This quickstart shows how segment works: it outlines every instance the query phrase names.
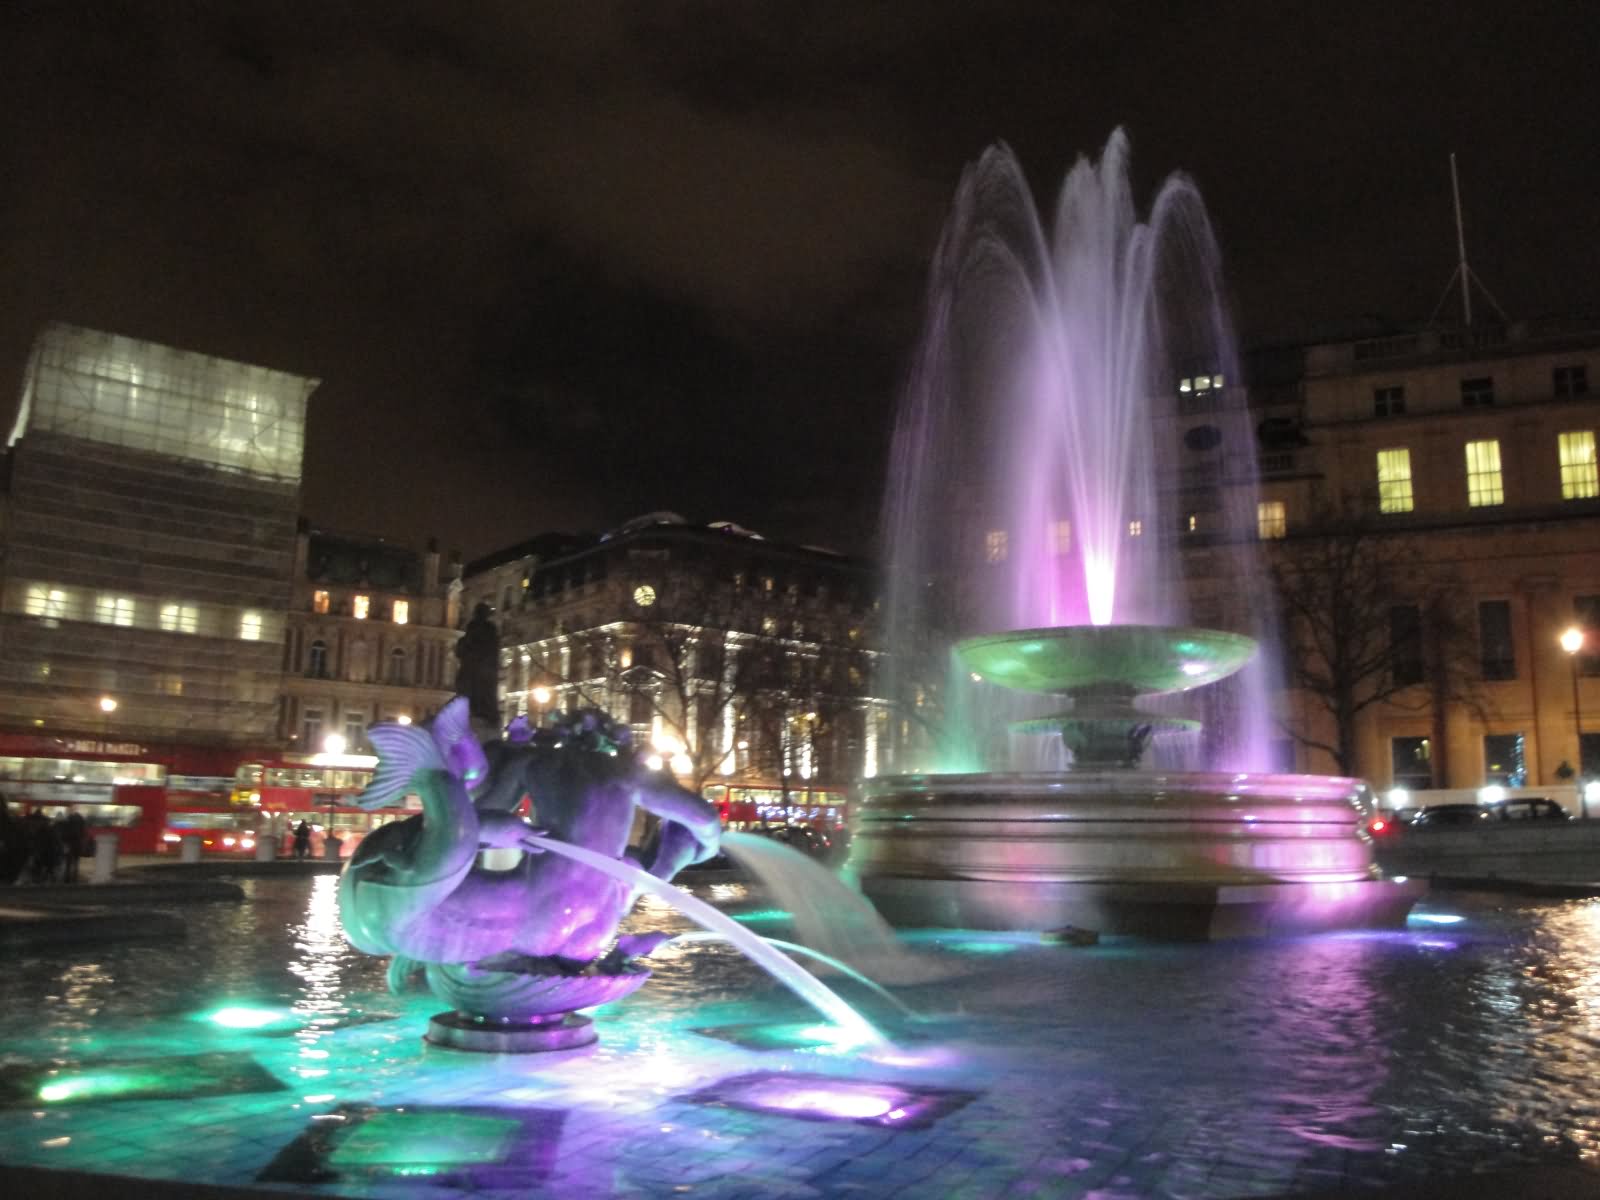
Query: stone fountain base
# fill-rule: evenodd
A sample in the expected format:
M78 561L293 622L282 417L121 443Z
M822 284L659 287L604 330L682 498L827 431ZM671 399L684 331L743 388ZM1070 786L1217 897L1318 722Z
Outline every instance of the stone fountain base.
M453 1049L487 1053L537 1053L573 1049L593 1044L598 1038L592 1019L577 1013L560 1013L524 1021L515 1021L473 1016L456 1012L447 1012L431 1017L425 1039L428 1043Z
M1070 926L1105 934L1189 940L1399 925L1426 885L1379 878L1361 825L1360 782L1336 777L1106 771L1039 775L899 776L873 780L858 819L851 861L866 897L896 926L1045 931Z

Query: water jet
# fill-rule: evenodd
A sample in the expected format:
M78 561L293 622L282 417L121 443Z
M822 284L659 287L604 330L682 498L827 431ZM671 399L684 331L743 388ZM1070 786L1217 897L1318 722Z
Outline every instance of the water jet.
M864 893L893 924L1202 938L1400 922L1421 889L1380 879L1359 821L1367 792L1360 781L1271 770L1273 663L1257 646L1273 644L1273 606L1257 564L1255 444L1222 295L1220 255L1197 188L1181 174L1166 179L1144 219L1134 209L1125 135L1114 132L1098 164L1081 159L1067 175L1047 234L1014 155L997 145L965 172L932 267L925 333L896 424L884 525L892 695L937 733L919 745L907 719L898 731L895 774L868 780L850 863ZM1207 620L1197 622L1184 555L1203 555L1215 582L1204 595ZM1193 695L1208 709L1205 722L1175 707ZM1227 614L1239 629L1206 628Z

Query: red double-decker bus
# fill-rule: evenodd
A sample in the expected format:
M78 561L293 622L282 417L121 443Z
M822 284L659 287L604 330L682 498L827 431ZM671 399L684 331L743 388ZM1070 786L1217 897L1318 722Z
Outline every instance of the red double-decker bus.
M318 754L259 758L240 764L235 772L233 798L235 810L247 810L257 814L256 837L274 839L280 857L293 854L293 831L303 820L312 831L311 856L328 857L329 838L337 838L339 856L347 858L370 830L420 810L420 801L412 797L405 807L367 811L353 802L369 782L377 761L373 756Z
M172 848L185 832L196 832L212 842L212 849L245 851L253 848L251 817L233 810L231 785L238 751L35 734L0 733L0 791L15 816L38 811L55 820L74 810L83 815L93 835L116 834L121 852L132 854L159 853Z

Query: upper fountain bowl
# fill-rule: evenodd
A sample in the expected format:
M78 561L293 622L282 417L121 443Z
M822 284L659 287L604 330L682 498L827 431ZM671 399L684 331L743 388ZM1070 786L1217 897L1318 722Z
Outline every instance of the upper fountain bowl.
M1094 689L1118 689L1141 695L1159 695L1186 691L1230 676L1244 666L1256 651L1256 640L1240 634L1199 628L1149 625L1104 625L1015 630L970 638L955 647L964 665L983 679L1014 690L1043 693L1071 693Z

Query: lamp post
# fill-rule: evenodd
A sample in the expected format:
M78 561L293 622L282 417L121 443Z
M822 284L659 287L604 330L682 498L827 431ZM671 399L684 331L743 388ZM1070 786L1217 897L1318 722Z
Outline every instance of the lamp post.
M1584 646L1585 634L1581 628L1574 626L1564 630L1559 639L1562 649L1568 654L1572 686L1577 747L1578 783L1581 817L1588 818L1587 799L1583 774L1583 756L1580 693L1577 665L1578 657Z
M118 707L118 701L110 695L104 695L98 699L98 707L102 714L101 726L102 732L102 742L109 742L109 724L111 716Z

